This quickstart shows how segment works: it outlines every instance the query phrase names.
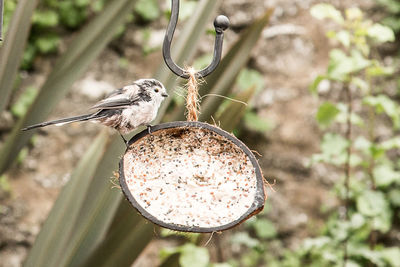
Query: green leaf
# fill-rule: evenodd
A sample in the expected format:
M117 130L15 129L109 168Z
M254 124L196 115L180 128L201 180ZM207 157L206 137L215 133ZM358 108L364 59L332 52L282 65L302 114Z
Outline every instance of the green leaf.
M376 112L379 113L383 113L383 112L389 116L392 119L394 127L397 129L400 128L400 109L397 103L395 102L387 96L385 95L380 95L376 96L368 96L364 98L363 103L370 106L375 107Z
M381 209L385 208L385 204L386 204L384 196L381 192L371 191L364 191L357 199L357 208L361 213L362 214L368 216L376 216L380 214L381 210Z
M33 87L29 87L20 95L15 104L12 105L11 110L12 114L17 117L22 117L26 112L28 108L32 103L38 92L38 89Z
M207 249L203 247L198 247L194 245L189 243L182 246L181 246L179 250L181 254L179 260L180 266L185 267L207 267L209 263L209 254Z
M309 88L310 92L314 95L317 95L318 91L318 87L321 82L327 78L325 75L318 75L314 80L312 84L311 84Z
M221 128L229 132L233 131L243 117L246 111L247 106L242 103L247 103L253 96L255 92L255 87L253 86L244 91L240 92L234 99L238 101L233 101L230 103L228 105L221 114L216 117L216 119L219 123Z
M351 216L350 223L351 227L356 230L362 227L366 222L366 220L364 216L359 213L356 213Z
M374 250L372 250L364 245L360 245L356 246L353 246L349 248L349 255L351 255L353 257L362 258L360 259L365 259L371 262L377 266L384 266L384 262L382 260L378 251Z
M352 77L351 81L351 85L352 84L356 86L360 89L362 93L367 93L369 90L369 85L365 80L358 77Z
M313 6L310 11L312 16L318 19L331 19L337 23L339 24L343 24L344 20L343 16L342 15L339 10L338 10L333 6L329 4L322 3Z
M81 8L75 7L71 1L60 1L59 6L59 10L60 20L62 24L69 28L74 29L79 27L86 20L88 16L88 12L86 8Z
M192 243L196 243L198 242L201 235L200 233L196 233L182 232L175 231L164 228L161 228L160 233L161 236L163 237L178 236L183 237L188 241Z
M14 84L25 46L28 36L31 24L31 18L38 1L39 0L20 0L15 11L3 45L0 49L0 113L3 111L8 103ZM1 174L1 167L0 172Z
M360 8L355 7L351 7L353 8L347 8L345 12L347 20L354 20L361 21L363 18L363 13Z
M400 137L396 137L389 139L381 143L381 147L386 150L395 149L400 149Z
M57 51L58 46L60 41L60 37L58 35L54 34L49 34L38 37L35 41L35 45L37 48L40 53L45 54Z
M381 22L386 26L390 27L396 33L398 33L400 30L400 21L397 17L391 16L389 17L387 17L383 18Z
M78 219L72 225L73 231L70 233L66 232L61 234L66 235L67 242L56 253L48 255L48 258L54 260L48 266L81 266L91 255L96 254L99 261L101 259L100 255L95 253L103 248L102 241L112 239L109 235L109 231L113 233L113 229L118 235L125 223L130 225L132 218L121 218L118 207L122 199L121 191L114 188L110 180L114 175L114 171L120 156L126 147L117 133L113 137L102 142L102 145L106 145L107 149L96 166L92 166L96 169L87 191L83 193L85 200L81 205L73 207L79 211ZM115 226L112 224L114 217L121 223ZM123 236L128 238L131 233L126 231ZM131 252L125 257L135 256L135 253ZM144 237L142 242L139 246L145 243L146 239ZM66 220L64 224L70 224L70 220ZM125 244L121 243L121 251ZM104 258L101 262L107 262ZM75 193L80 193L76 190ZM126 216L126 209L124 215ZM118 260L123 261L123 259Z
M228 263L213 263L209 266L212 267L234 267L234 266Z
M378 65L373 65L375 66L368 67L367 70L367 75L371 76L372 77L378 77L392 75L394 72L394 68L392 67L386 67Z
M351 226L352 228L351 222L347 221L338 221L334 221L334 222L329 228L330 235L331 235L333 240L337 242L342 242L348 238L351 231Z
M351 36L349 32L345 30L341 30L343 31L339 31L336 35L336 39L346 48L349 48L351 43Z
M376 160L381 157L385 154L385 149L381 146L377 144L373 143L361 136L358 136L354 142L354 148L364 153L365 155L373 157Z
M302 249L303 249L306 251L311 251L313 250L322 248L332 242L332 241L329 237L325 236L320 236L322 237L312 238L306 238L303 243L302 245Z
M131 216L126 216L126 214L132 213L132 207L129 202L124 199L115 217L114 223L109 229L106 237L85 262L83 266L91 267L94 266L98 267L121 266L130 266L135 259L141 254L149 242L153 239L154 233L154 226L143 219L140 214L136 213ZM110 253L110 247L114 248L112 253ZM70 266L78 266L75 264L70 264Z
M398 247L387 247L389 248L384 248L380 253L382 256L383 260L384 260L392 267L400 267L400 248Z
M330 155L339 155L343 153L347 148L349 144L348 140L337 134L332 133L328 133L324 135L321 147L323 152Z
M376 186L385 188L389 186L394 183L400 183L400 172L393 169L393 167L388 164L382 164L375 167L373 172L375 180Z
M106 149L107 131L103 131L93 142L73 173L70 180L61 192L39 234L32 248L24 265L27 266L46 266L57 255L63 252L62 248L64 244L70 237L74 230L74 222L79 219L79 208L85 199L85 195L96 170L97 165Z
M104 6L106 0L95 0L95 1L91 3L92 10L96 13L101 12L99 11L103 10Z
M272 130L275 127L272 122L268 121L267 119L260 116L256 113L252 111L247 111L249 112L246 112L243 118L245 126L251 130L261 133L265 133Z
M378 3L386 8L389 12L394 14L399 13L400 13L400 3L396 0L377 0Z
M10 183L9 182L8 176L6 175L1 175L0 178L0 191L1 191L5 192L10 193L12 188L11 187ZM0 213L1 214L2 214L1 210Z
M372 229L380 231L382 233L386 233L391 230L392 224L392 211L388 205L381 213L380 215L373 218L372 221Z
M76 6L79 7L85 7L89 5L91 0L75 0L73 1Z
M356 50L352 50L350 56L347 56L342 50L334 49L330 52L330 60L328 68L328 75L331 79L341 81L346 81L349 79L349 75L357 72L366 68L371 65L371 61L365 58L360 52Z
M369 151L372 145L371 141L367 140L365 137L361 136L358 136L354 141L353 146L354 148L367 154L368 154Z
M140 0L136 3L135 7L135 11L144 19L148 21L151 21L156 19L160 16L160 12L158 2L157 0Z
M336 116L336 120L338 123L347 124L348 116L348 107L346 104L342 103L338 103L336 106L340 111L340 113ZM354 112L352 112L350 116L350 119L351 123L360 127L364 125L364 122L362 118Z
M394 33L392 29L386 26L384 26L378 23L376 23L371 26L371 27L368 28L368 36L373 39L377 42L380 43L391 42L395 41L395 37Z
M321 105L320 106L316 115L316 119L320 126L325 127L329 126L335 119L336 117L340 112L338 108L333 104L330 102L326 102Z
M33 61L35 57L37 52L37 48L32 43L28 43L23 55L21 66L22 69L30 69Z
M33 18L33 23L38 26L43 27L49 28L50 27L54 27L58 25L59 21L59 17L57 13L55 11L51 10L38 10L34 13Z
M389 195L388 196L390 201L394 206L399 207L400 207L400 189L393 189L389 191Z
M17 3L16 1L3 1L2 11L3 13L3 30L2 34L3 40L4 42L4 33L7 32L11 17L16 9Z
M248 233L244 232L236 232L231 238L231 242L234 244L244 245L249 248L253 248L257 247L260 243L258 240L251 237L250 237Z
M346 150L349 144L348 140L337 134L332 133L328 133L324 135L321 145L322 153L313 155L312 162L323 162L330 163L336 165L342 165L346 161L347 157Z
M256 93L260 91L264 88L265 84L263 77L260 72L250 69L246 68L241 71L240 71L239 75L237 79L237 84L241 90L246 90L251 87L255 86Z
M256 219L252 226L253 226L254 230L255 230L256 234L259 238L265 239L272 238L276 237L277 233L277 232L273 223L270 221L266 219Z
M23 148L19 153L16 160L18 164L22 164L22 161L23 163L28 155L28 151L29 152L28 148Z

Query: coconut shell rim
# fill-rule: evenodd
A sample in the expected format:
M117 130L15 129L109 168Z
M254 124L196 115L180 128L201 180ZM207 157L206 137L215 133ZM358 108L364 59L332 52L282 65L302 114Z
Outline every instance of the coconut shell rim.
M250 160L251 163L255 170L257 188L254 201L249 209L239 218L227 224L215 227L203 227L193 226L193 227L182 225L163 222L145 210L136 200L131 193L126 182L124 171L124 158L131 145L149 134L148 130L146 129L132 137L128 142L128 146L123 157L121 159L119 165L119 181L124 195L134 208L144 217L148 220L157 225L175 231L199 233L208 233L224 231L234 227L238 225L254 215L260 212L264 207L266 196L264 189L264 178L257 160L254 155L244 143L231 134L215 126L203 122L181 121L175 121L156 125L151 127L151 133L153 134L158 131L174 128L197 128L210 130L229 140L243 151Z

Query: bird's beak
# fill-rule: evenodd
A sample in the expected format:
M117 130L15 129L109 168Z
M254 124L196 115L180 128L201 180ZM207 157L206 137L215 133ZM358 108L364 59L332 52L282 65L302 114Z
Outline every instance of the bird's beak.
M161 94L163 98L164 96L165 98L169 96L167 93L163 93Z

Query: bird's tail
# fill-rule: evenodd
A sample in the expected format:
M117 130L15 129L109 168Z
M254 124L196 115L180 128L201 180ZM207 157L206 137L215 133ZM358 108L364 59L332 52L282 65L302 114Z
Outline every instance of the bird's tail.
M22 129L24 131L47 126L51 125L55 125L60 126L68 123L75 122L84 121L97 118L97 113L91 113L93 114L89 114L78 116L66 118L50 121L37 124L31 125L27 127Z

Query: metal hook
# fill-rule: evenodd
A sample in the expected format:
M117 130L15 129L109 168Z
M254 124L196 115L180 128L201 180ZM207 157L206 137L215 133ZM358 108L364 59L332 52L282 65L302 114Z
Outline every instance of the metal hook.
M0 41L2 41L2 36L3 20L3 0L0 0Z
M188 73L174 62L171 57L171 44L178 20L179 12L179 0L172 0L171 7L171 17L167 29L163 44L163 54L164 60L167 65L172 72L179 76L183 78L188 79L189 77ZM201 78L205 77L214 71L220 62L222 51L224 31L229 27L229 19L225 16L219 14L214 21L214 25L216 33L216 37L215 42L213 59L209 66L201 70L195 74L197 78Z

